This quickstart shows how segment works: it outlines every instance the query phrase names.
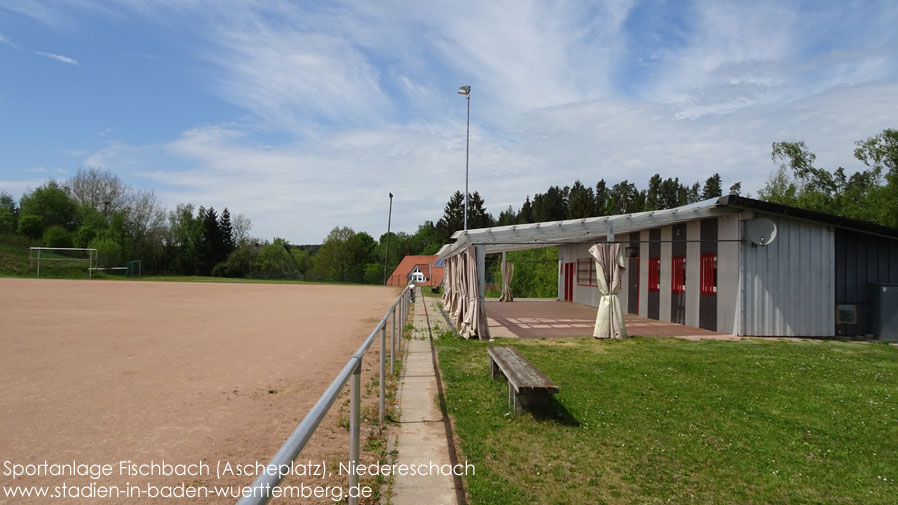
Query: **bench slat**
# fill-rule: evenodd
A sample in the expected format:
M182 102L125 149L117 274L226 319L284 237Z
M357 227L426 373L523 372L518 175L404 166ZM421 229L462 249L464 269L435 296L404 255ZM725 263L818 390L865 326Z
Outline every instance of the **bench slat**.
M491 347L487 349L491 358L503 372L510 383L518 393L543 392L554 394L559 392L558 386L539 370L525 357L517 349L510 347Z

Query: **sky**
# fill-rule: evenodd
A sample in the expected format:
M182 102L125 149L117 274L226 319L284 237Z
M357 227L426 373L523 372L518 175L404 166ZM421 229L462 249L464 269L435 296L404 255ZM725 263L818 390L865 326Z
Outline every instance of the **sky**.
M853 156L854 142L898 126L898 5L893 1L657 1L444 1L30 0L0 0L0 189L17 197L53 178L64 180L85 167L108 170L135 188L152 189L166 208L189 202L247 216L253 223L252 235L261 238L283 237L293 243L320 243L334 226L346 226L379 237L387 228L389 193L393 193L392 230L412 233L426 220L438 221L450 194L465 188L466 102L457 87L471 85L469 187L479 192L493 215L551 186L629 180L642 188L654 173L692 183L719 172L726 187L741 180L743 190L755 195L775 167L770 155L772 142L804 140L823 168L861 169Z

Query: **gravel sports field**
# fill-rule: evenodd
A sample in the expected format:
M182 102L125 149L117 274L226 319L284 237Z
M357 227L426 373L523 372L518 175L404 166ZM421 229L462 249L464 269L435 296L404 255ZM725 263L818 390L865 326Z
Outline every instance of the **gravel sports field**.
M252 476L216 475L216 464L266 464L399 294L396 288L358 286L0 279L0 486L118 485L231 486L252 483ZM339 400L300 458L333 463L346 458L346 430L340 426ZM45 475L53 470L31 468L42 475L11 478L11 465L44 464L113 465L113 475L99 478ZM159 463L209 465L212 476L130 475L120 467L122 460L138 464ZM232 503L234 499L85 499L9 498L0 491L0 503ZM366 357L367 369L377 362L376 344Z

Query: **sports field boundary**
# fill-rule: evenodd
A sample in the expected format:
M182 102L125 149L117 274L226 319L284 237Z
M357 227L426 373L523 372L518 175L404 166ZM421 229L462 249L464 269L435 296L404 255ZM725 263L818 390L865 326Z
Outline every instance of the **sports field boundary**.
M379 402L378 422L383 425L385 414L386 350L388 320L392 314L391 350L390 357L391 374L394 369L397 341L397 329L401 331L408 316L413 296L414 285L409 285L402 292L358 349L349 359L337 376L281 447L251 487L236 504L241 505L265 505L273 498L273 490L278 487L285 476L289 473L289 469L328 412L346 384L350 382L349 457L349 465L351 469L359 464L360 451L361 405L361 377L363 358L379 333L380 337ZM352 493L359 488L359 473L350 471L348 504L357 505L359 496Z

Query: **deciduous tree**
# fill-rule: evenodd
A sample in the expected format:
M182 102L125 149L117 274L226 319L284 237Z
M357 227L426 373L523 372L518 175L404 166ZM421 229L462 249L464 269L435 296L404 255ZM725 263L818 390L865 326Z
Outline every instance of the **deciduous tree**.
M47 183L30 192L23 195L20 201L20 216L37 216L42 224L41 234L46 227L58 225L68 230L74 230L76 222L77 206L65 187L61 186L51 178Z
M90 168L86 169L81 168L67 183L73 198L80 205L87 205L107 216L113 213L123 211L128 205L131 192L131 188L111 172L97 168Z

